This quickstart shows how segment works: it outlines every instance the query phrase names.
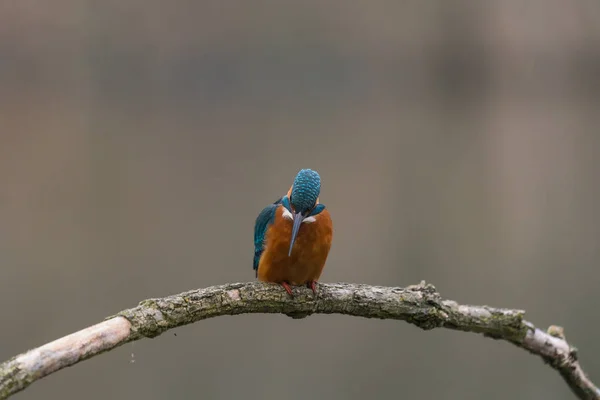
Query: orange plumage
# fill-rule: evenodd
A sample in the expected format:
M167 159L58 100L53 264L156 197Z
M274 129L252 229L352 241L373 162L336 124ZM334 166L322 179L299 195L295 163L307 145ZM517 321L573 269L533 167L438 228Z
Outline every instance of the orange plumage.
M266 245L258 266L258 279L262 281L280 283L286 282L292 285L302 285L316 281L320 278L332 243L333 227L329 211L325 209L319 214L315 216L315 223L302 223L290 257L288 254L293 223L283 217L284 208L280 205L276 212L274 223L267 230Z

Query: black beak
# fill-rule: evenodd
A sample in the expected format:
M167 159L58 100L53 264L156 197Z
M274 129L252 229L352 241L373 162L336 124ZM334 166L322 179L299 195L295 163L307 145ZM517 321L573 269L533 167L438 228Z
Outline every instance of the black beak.
M293 212L293 224L292 233L289 251L288 256L291 256L292 249L296 239L299 229L304 218L304 216L300 213Z

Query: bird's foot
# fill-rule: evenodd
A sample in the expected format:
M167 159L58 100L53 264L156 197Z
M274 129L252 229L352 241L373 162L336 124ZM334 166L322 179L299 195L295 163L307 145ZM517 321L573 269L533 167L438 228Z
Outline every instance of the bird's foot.
M316 296L317 292L316 288L317 286L317 281L313 281L315 280L307 282L307 287L311 289L312 290L314 295Z
M289 295L293 298L294 297L292 292L291 288L287 282L282 282L281 284Z

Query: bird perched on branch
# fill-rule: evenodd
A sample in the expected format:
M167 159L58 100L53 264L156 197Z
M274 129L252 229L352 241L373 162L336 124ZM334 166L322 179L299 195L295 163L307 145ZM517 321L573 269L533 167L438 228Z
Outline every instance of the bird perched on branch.
M323 270L332 243L333 226L329 211L319 201L321 182L319 174L315 171L308 169L303 169L298 172L292 185L286 195L264 208L255 220L254 241L255 248L253 266L259 281L280 283L291 297L293 296L290 285L307 285L316 295L316 284Z

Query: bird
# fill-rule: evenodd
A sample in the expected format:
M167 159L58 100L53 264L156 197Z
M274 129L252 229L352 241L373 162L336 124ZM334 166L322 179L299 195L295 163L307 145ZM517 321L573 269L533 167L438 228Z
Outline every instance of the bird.
M319 200L321 185L320 175L312 169L301 169L297 174L292 185L286 194L264 208L256 218L254 230L254 250L253 266L256 278L260 281L281 284L288 294L293 297L290 285L297 286L305 285L312 290L313 294L317 295L317 283L322 273L332 244L333 226L329 210Z

